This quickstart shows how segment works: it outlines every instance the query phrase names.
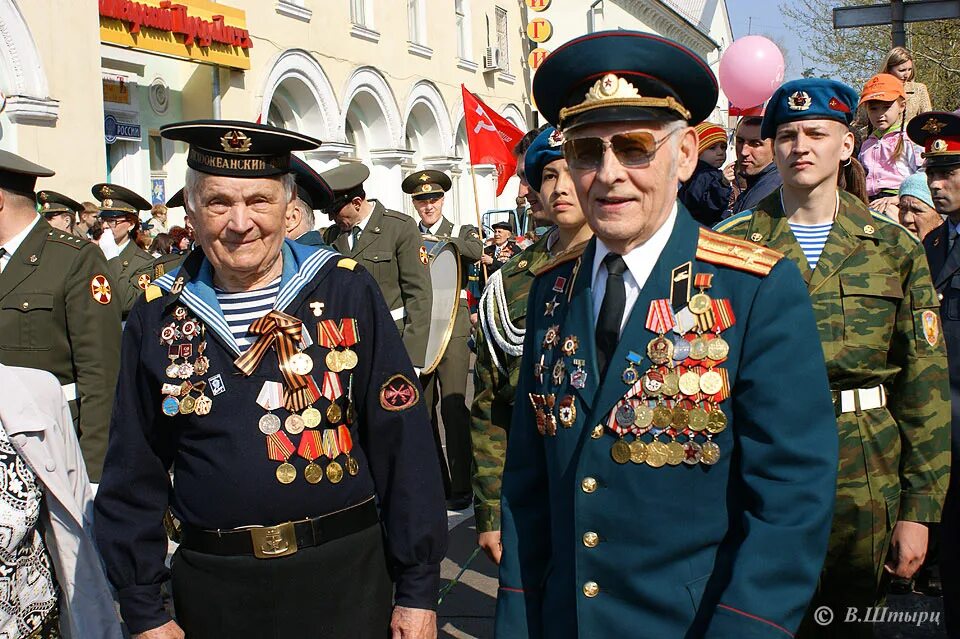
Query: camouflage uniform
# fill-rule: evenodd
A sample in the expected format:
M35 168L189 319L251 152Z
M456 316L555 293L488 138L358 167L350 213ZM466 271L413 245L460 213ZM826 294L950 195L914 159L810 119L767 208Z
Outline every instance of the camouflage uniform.
M884 216L870 211L858 200L841 190L839 212L814 272L787 222L778 191L761 202L756 209L733 217L717 226L717 230L781 251L799 266L807 283L817 321L837 413L840 453L837 496L831 538L820 586L807 613L822 605L831 606L836 616L845 615L848 606L860 607L860 615L883 598L883 565L896 521L938 522L949 477L950 411L946 353L940 334L937 299L922 246L908 231ZM874 409L843 412L839 404L840 391L880 386L886 391L886 406ZM835 632L844 637L871 636L871 624L835 623L823 629L808 618L802 627L808 635Z
M476 358L474 369L474 399L471 409L471 436L473 460L472 476L477 532L500 530L500 503L501 483L506 451L506 442L515 396L521 356L506 353L490 333L491 328L501 334L505 333L501 316L504 310L499 304L494 288L502 281L503 298L507 303L506 311L511 325L522 332L526 322L527 296L537 268L548 261L548 234L504 264L490 279L479 308L481 330L477 331ZM522 350L522 334L520 334L517 347Z

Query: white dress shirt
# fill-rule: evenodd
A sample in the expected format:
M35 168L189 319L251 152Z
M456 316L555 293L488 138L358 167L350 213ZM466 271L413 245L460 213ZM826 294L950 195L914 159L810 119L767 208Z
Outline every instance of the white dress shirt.
M421 233L428 233L433 235L437 235L440 227L444 219L442 215L433 226L428 227L424 226L423 220L418 224Z
M624 314L621 320L620 331L621 335L642 289L645 284L671 235L677 216L677 207L676 203L667 219L648 241L632 250L623 257L628 269L623 275L626 293ZM594 325L596 326L605 292L607 277L607 267L602 261L610 251L598 237L596 244L596 253L592 269L593 313Z
M354 249L354 239L353 228L359 227L362 236L362 234L371 217L372 217L373 208L371 208L371 212L362 220L352 227L347 232L347 238L348 246L351 251Z
M0 247L4 249L3 255L0 258L0 273L4 270L7 264L19 247L40 220L39 215L20 232Z

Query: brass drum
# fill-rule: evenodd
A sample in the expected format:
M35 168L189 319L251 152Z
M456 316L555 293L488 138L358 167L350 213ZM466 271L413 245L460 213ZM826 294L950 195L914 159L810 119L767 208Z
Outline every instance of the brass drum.
M433 297L424 368L421 370L424 374L433 372L439 364L448 345L453 332L460 300L461 264L459 252L455 245L448 239L424 234L423 242L428 252Z

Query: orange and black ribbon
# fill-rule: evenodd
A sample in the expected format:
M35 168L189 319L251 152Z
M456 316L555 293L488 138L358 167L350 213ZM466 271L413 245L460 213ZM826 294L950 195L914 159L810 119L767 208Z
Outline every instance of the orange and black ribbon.
M289 437L282 430L272 434L267 437L267 443L268 457L274 461L286 462L296 449Z
M268 350L272 347L277 351L280 369L286 386L284 396L285 406L292 411L304 410L309 405L308 394L299 391L309 385L309 376L299 375L292 371L289 359L296 353L301 342L302 322L297 318L274 309L266 315L256 320L250 325L249 332L258 335L257 341L242 355L234 361L235 365L247 376L251 375L260 365Z

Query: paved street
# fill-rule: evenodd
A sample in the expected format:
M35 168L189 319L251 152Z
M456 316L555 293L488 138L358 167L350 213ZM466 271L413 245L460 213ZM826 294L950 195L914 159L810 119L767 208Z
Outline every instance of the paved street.
M481 551L471 562L457 584L450 589L439 606L440 637L460 639L488 639L493 637L493 619L497 586L497 568ZM945 639L947 635L943 627L941 599L917 595L898 595L888 598L886 618L898 619L899 613L907 613L908 617L918 621L920 613L927 613L925 620L939 614L938 621L911 622L881 621L876 612L871 614L877 619L874 629L876 639ZM450 535L449 550L441 571L444 586L457 576L476 548L476 530L471 509L460 513L449 513ZM467 392L468 406L473 397L472 373L471 369ZM840 612L834 623L840 623Z

